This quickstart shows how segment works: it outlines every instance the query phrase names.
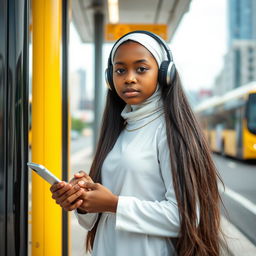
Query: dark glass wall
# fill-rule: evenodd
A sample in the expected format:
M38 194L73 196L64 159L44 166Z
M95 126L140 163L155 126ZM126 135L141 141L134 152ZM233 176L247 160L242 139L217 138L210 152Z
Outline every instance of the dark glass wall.
M0 254L9 256L22 255L27 255L27 229L28 223L27 219L28 205L28 173L26 165L28 158L28 13L29 9L27 0L0 0L0 104L0 183Z
M6 143L5 140L6 136L5 131L5 124L6 110L5 108L7 104L6 101L6 85L7 77L6 79L7 73L7 1L0 0L0 33L1 37L0 44L0 254L3 255L6 250L6 239L5 235L6 231L6 188L6 173L5 169L6 153L5 147Z

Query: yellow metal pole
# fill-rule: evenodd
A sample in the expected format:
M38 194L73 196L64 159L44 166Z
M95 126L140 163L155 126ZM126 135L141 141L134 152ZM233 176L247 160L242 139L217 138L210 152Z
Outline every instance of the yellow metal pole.
M32 132L33 136L32 147L32 161L44 165L58 177L61 179L61 173L62 165L61 152L62 148L61 141L61 117L61 36L61 0L32 0L32 16L33 30L32 34L33 40L33 77L32 96L33 100L32 113ZM43 180L38 176L32 173L32 256L39 256L62 255L62 216L61 209L54 201L49 190L50 185Z

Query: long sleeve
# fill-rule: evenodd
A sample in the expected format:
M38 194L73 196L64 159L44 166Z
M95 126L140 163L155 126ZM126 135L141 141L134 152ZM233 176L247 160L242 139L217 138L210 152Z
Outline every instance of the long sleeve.
M80 214L76 211L75 210L75 214L77 218L80 225L86 229L90 231L94 226L96 222L98 217L98 213L94 213Z
M169 237L178 237L180 232L180 216L176 198L172 182L172 176L169 149L166 137L165 120L162 109L153 112L146 109L143 113L144 105L140 108L135 108L124 117L127 121L126 129L122 130L116 141L114 146L106 157L102 165L101 171L102 185L106 187L119 197L116 213L102 213L96 234L94 244L93 255L105 255L109 256L130 255L151 256L160 255L164 256L175 255L173 245Z
M157 144L158 159L163 182L166 190L165 196L164 200L158 201L152 201L140 200L136 197L124 196L119 196L119 197L116 215L116 229L132 232L165 237L177 237L179 232L180 224L179 213L176 199L172 181L172 177L170 163L169 150L164 127L159 135L159 141ZM164 185L162 184L155 184L158 185Z

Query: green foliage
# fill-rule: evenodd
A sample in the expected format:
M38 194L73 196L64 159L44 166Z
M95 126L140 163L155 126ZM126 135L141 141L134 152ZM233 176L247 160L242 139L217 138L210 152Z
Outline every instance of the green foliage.
M79 132L80 133L81 133L83 129L87 127L87 124L80 119L76 118L73 118L72 116L71 123L72 130L75 130Z

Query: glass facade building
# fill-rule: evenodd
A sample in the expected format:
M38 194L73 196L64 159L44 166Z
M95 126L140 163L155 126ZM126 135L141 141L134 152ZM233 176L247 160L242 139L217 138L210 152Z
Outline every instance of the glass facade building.
M249 82L256 81L256 0L228 0L228 50L225 56L223 69L215 81L214 92L215 95L221 95L226 92L249 83Z
M256 1L254 0L229 0L228 13L229 11L229 45L231 45L233 40L249 40L256 39Z

